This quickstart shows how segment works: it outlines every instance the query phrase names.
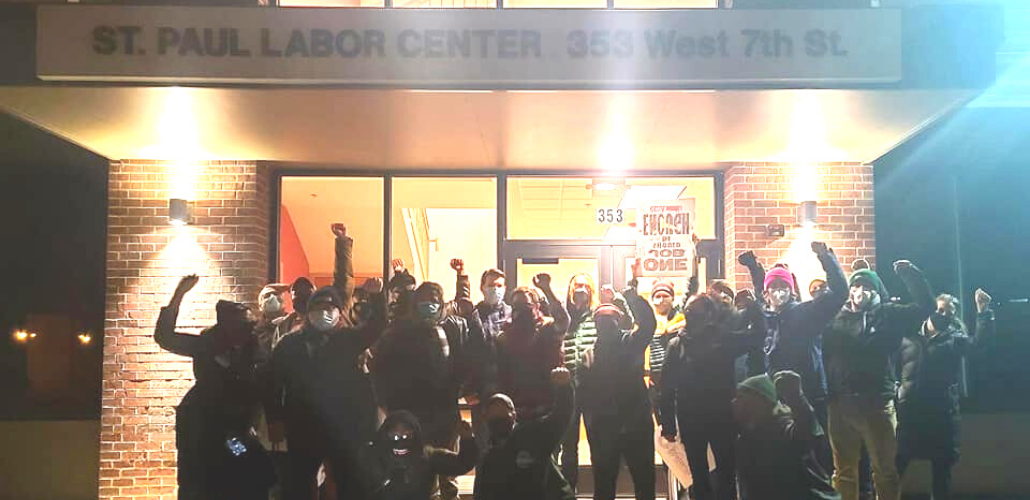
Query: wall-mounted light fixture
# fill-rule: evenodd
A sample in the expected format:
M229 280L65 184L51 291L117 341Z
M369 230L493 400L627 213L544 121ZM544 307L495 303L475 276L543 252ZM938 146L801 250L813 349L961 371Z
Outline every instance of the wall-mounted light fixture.
M81 345L88 345L92 342L92 337L89 332L85 332L77 335L77 337Z
M817 211L817 201L803 201L799 203L797 210L797 220L799 226L806 227L816 227Z
M31 340L36 338L37 334L33 332L31 332L24 330L18 330L12 333L12 337L15 342L24 344Z
M189 202L185 199L173 198L169 200L169 224L176 226L183 226L189 224L191 221L191 210Z

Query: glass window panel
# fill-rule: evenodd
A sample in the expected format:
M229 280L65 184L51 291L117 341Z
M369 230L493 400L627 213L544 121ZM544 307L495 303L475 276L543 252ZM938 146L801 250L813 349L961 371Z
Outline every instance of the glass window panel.
M496 8L496 0L394 0L393 7L398 8Z
M519 286L532 286L532 277L540 273L549 273L552 278L552 288L557 296L564 301L568 284L573 276L580 273L588 273L597 280L599 275L599 264L597 258L560 258L556 264L550 263L545 264L525 263L520 257L517 261L517 282Z
M280 226L279 231L279 281L289 283L301 276L309 277L318 286L331 285L335 259L335 241L330 226L337 221L346 224L349 234L354 240L353 264L357 285L371 277L382 277L383 260L383 197L384 179L372 177L283 177L281 187Z
M408 269L418 282L433 281L443 286L447 299L454 297L456 291L455 274L449 265L452 258L464 258L466 271L473 281L473 299L478 300L478 279L484 270L498 266L497 260L496 179L492 177L448 177L444 178L393 178L392 235L393 257L403 259Z
M508 238L513 239L604 239L615 241L630 241L635 239L636 208L641 202L693 198L695 202L695 231L700 239L716 239L715 214L715 185L713 177L677 177L673 178L635 177L615 179L580 177L557 177L513 176L508 178ZM617 212L613 222L598 223L598 209L622 210L620 223Z
M624 9L671 9L718 8L718 0L615 0L615 8Z
M279 0L279 7L317 7L352 8L356 7L373 8L384 8L384 0Z
M507 8L605 8L607 4L606 0L504 0L504 7Z

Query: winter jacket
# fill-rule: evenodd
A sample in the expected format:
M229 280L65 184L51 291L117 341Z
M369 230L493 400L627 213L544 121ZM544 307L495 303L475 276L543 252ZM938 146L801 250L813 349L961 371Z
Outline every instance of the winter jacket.
M803 302L791 301L779 311L764 310L762 321L765 333L765 366L769 375L784 370L791 370L801 375L805 395L813 400L823 399L827 392L826 377L823 364L823 356L821 343L823 331L847 300L849 286L835 255L829 253L818 257L827 276L827 293L809 301ZM764 272L760 266L752 266L750 270L756 293L761 297Z
M574 384L580 382L583 372L582 362L584 354L593 347L597 339L597 331L592 310L584 311L573 311L570 306L569 312L572 317L569 329L564 338L563 350L564 356L563 361L565 367L569 369L573 376ZM632 328L634 321L633 314L627 305L625 298L621 294L617 294L614 303L623 313L622 325L626 329Z
M915 302L907 304L883 302L867 310L854 311L846 307L839 312L823 335L823 349L831 398L843 395L877 396L887 400L895 396L896 378L891 358L899 350L903 336L918 330L920 324L932 311L934 302L929 284L921 271L914 267L900 275Z
M995 336L994 312L989 310L977 315L976 338L968 337L958 323L953 323L947 330L930 337L925 323L918 334L907 335L903 340L900 357L901 381L898 392L899 446L903 453L913 458L939 459L944 458L957 459L959 450L960 384L963 357L991 344Z
M474 500L575 500L576 496L555 462L553 455L570 424L575 400L573 388L569 386L555 390L553 410L541 418L518 423L510 435L502 443L493 445L485 455L475 474Z
M470 324L464 318L449 315L436 324L424 324L407 318L393 322L373 348L371 373L379 404L388 411L409 410L424 423L437 416L447 414L457 414L461 387L471 378L478 353L473 349L481 343L482 332L475 320Z
M755 427L742 429L736 447L737 476L741 491L741 497L750 500L839 500L840 496L833 488L828 473L822 469L815 456L814 446L824 434L814 416L813 411L807 400L803 399L791 408L779 403L771 416L758 423Z
M588 421L604 421L629 426L641 420L640 416L650 420L651 405L644 379L644 353L655 331L656 319L647 302L631 287L624 294L639 323L636 329L624 330L615 326L612 331L599 330L594 352L593 365L585 368L579 392L581 399L580 405Z
M725 330L723 325L715 323L700 331L690 327L671 341L667 356L659 398L661 425L667 434L676 434L676 423L679 418L681 427L693 421L711 421L711 417L731 419L731 403L736 393L735 360L761 341L763 331L746 329L735 331ZM748 313L756 322L759 313L757 305Z
M549 319L542 326L536 327L516 322L508 324L496 342L497 378L497 391L510 397L516 406L518 419L533 419L549 412L552 401L550 375L551 370L561 366L562 340L564 333L555 321Z
M411 413L399 412L387 416L386 420L377 433L375 440L362 449L360 455L370 500L429 500L438 476L458 476L467 473L474 468L478 459L478 450L473 439L461 439L458 453L425 445L420 423ZM393 450L394 445L387 437L387 431L398 423L402 423L414 429L413 446L407 454L399 455Z
M266 411L270 422L285 422L287 436L291 449L300 448L315 451L356 450L359 445L370 440L376 428L377 412L370 379L358 359L385 329L385 305L381 295L371 297L372 314L367 322L360 326L344 327L329 333L318 332L309 326L284 338L273 354L272 365L273 385L266 402Z

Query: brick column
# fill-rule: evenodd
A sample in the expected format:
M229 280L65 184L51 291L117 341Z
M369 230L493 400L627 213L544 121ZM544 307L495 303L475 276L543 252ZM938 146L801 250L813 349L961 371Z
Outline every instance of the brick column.
M214 304L219 298L252 303L267 278L269 215L269 176L266 168L251 161L211 161L183 166L161 161L130 160L112 162L109 175L105 330L103 368L99 498L174 499L176 493L174 423L175 407L193 382L191 360L164 352L153 341L153 329L160 306L166 303L180 276L194 272L202 278L183 303L178 324L181 330L196 331L214 323ZM173 183L181 191L182 176L187 174L188 196L194 201L192 226L176 227L167 224L168 200Z
M738 289L751 287L748 271L736 262L736 256L747 250L753 250L767 268L779 260L785 261L798 276L803 296L807 296L807 285L810 280L823 275L821 267L810 250L811 240L826 241L834 250L848 274L852 261L860 257L869 260L875 267L875 231L872 165L854 164L822 164L814 167L818 207L817 226L814 230L796 227L796 202L794 198L795 166L783 164L759 163L732 167L725 173L725 215L727 279ZM775 238L766 236L767 224L784 224L787 228L787 237Z

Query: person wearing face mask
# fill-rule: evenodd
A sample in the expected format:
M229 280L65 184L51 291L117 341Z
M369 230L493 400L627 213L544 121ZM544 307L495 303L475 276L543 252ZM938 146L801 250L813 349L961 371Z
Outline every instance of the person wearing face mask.
M629 286L623 294L639 323L635 329L623 329L622 310L611 304L603 304L593 311L598 336L591 356L586 361L579 391L594 471L594 499L599 500L614 500L621 461L625 460L631 475L637 500L653 500L655 496L654 435L651 405L644 379L644 354L654 334L657 321L647 301L638 294L635 288Z
M272 362L273 385L265 404L273 442L283 435L282 425L289 443L287 472L283 482L283 499L288 500L308 500L315 497L316 477L321 463L326 462L343 499L363 500L366 496L357 459L358 448L370 440L376 428L377 409L369 378L359 359L385 329L386 315L380 280L372 278L363 285L370 301L362 306L364 316L360 322L348 322L343 319L344 302L336 287L324 287L315 292L308 302L306 322L301 331L286 337L274 351Z
M504 327L496 342L498 381L497 391L508 395L514 403L520 419L533 419L549 413L553 402L549 378L552 370L562 365L562 341L569 324L568 314L551 289L551 276L539 273L533 280L534 287L520 287L512 293L512 322ZM538 290L543 291L547 303L541 299Z
M765 374L749 378L739 384L732 405L734 417L740 429L740 435L735 444L737 467L741 497L750 500L839 500L840 496L832 487L828 473L822 468L816 457L816 447L825 435L802 389L802 380L795 372L783 371L771 377Z
M475 467L479 456L470 424L464 421L460 422L459 429L460 441L459 452L434 447L425 443L419 420L411 412L399 411L387 415L374 440L362 449L362 460L370 500L430 500L438 475L455 476L465 474Z
M486 413L491 433L491 443L476 472L474 491L474 500L575 500L576 496L555 462L553 455L568 427L575 401L570 372L563 368L556 368L548 374L548 383L554 401L548 413L531 419L518 414L515 403L504 394L496 394L485 402Z
M608 284L598 291L593 277L585 273L578 273L570 279L567 295L568 312L570 316L570 325L563 342L563 362L572 374L574 387L582 380L584 362L592 353L593 346L596 341L597 333L592 313L601 303L614 304L623 312L622 326L628 330L634 323L633 314L629 309L624 298ZM575 491L578 483L579 459L578 453L582 414L582 408L575 408L573 415L573 422L561 447L561 463L563 472Z
M950 295L939 295L936 301L937 309L916 333L906 335L901 350L901 382L898 393L898 453L896 461L898 474L902 477L913 459L928 459L932 465L932 500L950 500L951 478L952 468L959 458L960 411L959 404L962 361L965 356L989 346L995 338L995 318L990 306L992 298L984 290L979 289L974 293L977 312L975 337L967 336L964 325L958 315L960 308L959 300Z
M899 350L902 337L909 332L915 331L932 310L933 300L929 284L921 271L910 262L901 260L894 263L894 269L907 287L913 303L899 304L886 301L887 292L879 276L872 269L861 269L851 274L849 301L827 328L823 340L824 353L829 385L829 419L828 432L833 451L834 467L834 485L844 500L857 500L859 492L859 463L862 446L868 449L873 471L873 480L878 497L885 500L898 500L900 496L900 480L895 461L897 446L895 431L896 419L894 403L896 378L890 357Z
M380 406L388 413L405 410L414 414L420 423L428 444L442 449L452 449L457 445L459 416L458 401L462 387L469 383L475 368L477 349L482 333L478 321L469 322L455 314L446 314L442 287L437 283L423 282L414 292L412 296L413 311L408 317L395 319L373 348L372 378ZM440 497L445 500L457 498L457 485L453 477L441 477L440 482Z
M763 311L760 322L765 332L765 368L767 373L772 374L782 371L794 371L801 376L805 394L812 405L817 419L823 427L827 427L826 376L824 365L822 339L823 332L841 309L848 297L848 283L837 258L824 242L812 242L812 249L818 258L826 275L828 292L805 302L798 301L794 299L795 281L789 270L776 266L766 274L753 252L745 252L738 257L738 262L749 269L756 295L761 300ZM829 470L833 467L828 444L825 439L819 445L824 451L818 455L824 459L824 469Z
M685 324L685 320L680 308L674 304L675 291L674 284L668 280L659 280L652 286L651 299L653 310L657 323L656 330L648 348L649 390L651 403L657 418L659 409L658 398L662 369L665 359L665 354L669 341L682 330ZM691 276L691 287L696 294L696 288L694 284L698 282L696 276ZM692 294L689 289L687 294Z
M179 496L181 500L204 500L215 498L265 499L274 480L274 468L257 439L251 426L256 416L260 400L257 363L258 343L253 333L255 324L248 309L242 304L221 300L216 305L216 324L197 335L175 332L176 323L183 298L200 280L195 274L181 279L168 305L161 309L154 332L154 340L164 350L192 359L196 382L183 398L176 410L176 437Z
M414 277L407 271L403 259L394 259L392 262L393 275L387 284L389 311L389 318L391 321L399 318L404 318L410 315L412 311L412 302L411 297L414 292L417 283Z
M670 342L663 372L663 382L660 396L662 437L669 442L674 442L679 434L685 450L693 481L694 496L699 500L732 500L736 495L733 444L737 432L732 420L731 405L736 385L735 372L735 360L763 341L763 331L755 329L727 330L725 324L720 322L720 307L710 295L696 295L689 300L685 311L686 329ZM717 471L714 480L709 470L707 450L711 446ZM752 305L746 313L755 322L760 313L757 305Z

